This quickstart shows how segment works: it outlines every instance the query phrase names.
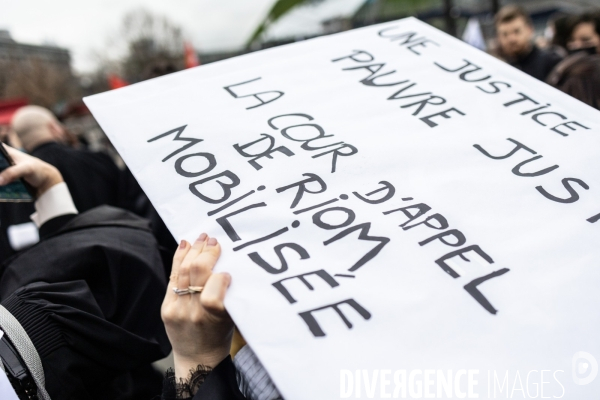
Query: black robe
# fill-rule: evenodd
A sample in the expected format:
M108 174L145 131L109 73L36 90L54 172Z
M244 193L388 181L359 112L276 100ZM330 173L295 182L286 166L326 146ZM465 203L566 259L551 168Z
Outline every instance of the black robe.
M35 209L32 202L13 203L11 202L0 202L0 264L18 252L14 249L13 249L9 241L8 228L11 226L31 222L30 215L34 213Z
M30 151L32 155L56 167L60 172L71 193L74 204L80 213L101 205L108 205L128 210L151 221L151 226L160 247L161 254L166 270L166 277L170 274L171 261L177 246L177 244L156 211L135 179L128 169L121 171L107 154L100 152L92 152L82 149L74 149L56 142L47 142Z
M60 172L69 189L75 205L80 213L101 205L109 205L123 208L122 200L119 195L123 190L121 171L107 154L79 149L74 149L56 142L47 142L33 149L30 154L56 167Z
M236 371L230 356L228 356L219 364L215 368L206 378L204 382L200 387L198 391L193 398L193 400L243 400L247 398L240 392L236 378Z
M31 155L40 159L56 167L62 174L72 196L75 205L79 212L84 212L100 205L109 205L126 209L136 212L132 208L135 201L131 198L138 194L126 186L130 184L126 175L118 168L109 156L103 153L96 153L85 150L74 149L56 142L47 142L37 147L31 151ZM35 211L33 203L0 203L0 264L18 252L10 246L7 232L8 226L30 222L30 216Z
M111 399L149 399L160 393L160 378L155 375L149 364L167 355L171 349L160 315L160 308L166 289L166 282L155 240L148 226L148 222L125 211L105 206L81 214L62 216L49 221L40 228L41 242L16 257L0 269L0 302L22 325L39 353L45 374L46 388L51 398L64 400Z

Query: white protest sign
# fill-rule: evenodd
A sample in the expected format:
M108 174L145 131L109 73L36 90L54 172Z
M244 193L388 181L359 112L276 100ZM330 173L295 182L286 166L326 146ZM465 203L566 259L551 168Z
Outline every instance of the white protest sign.
M595 222L600 211L600 113L509 66L415 19L406 19L237 57L87 98L87 104L177 239L194 240L202 231L216 237L225 249L216 270L231 272L233 280L225 305L286 399L328 399L365 396L406 398L523 396L587 398L600 391L594 357L600 357L600 289L600 222Z
M19 399L8 378L4 371L0 370L0 397L4 400L19 400Z

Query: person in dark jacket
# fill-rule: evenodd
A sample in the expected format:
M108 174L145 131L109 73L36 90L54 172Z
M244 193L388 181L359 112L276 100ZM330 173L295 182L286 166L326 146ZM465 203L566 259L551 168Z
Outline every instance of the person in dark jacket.
M7 184L21 176L36 189L36 213L31 218L39 225L41 241L0 268L0 329L4 334L0 340L0 362L20 398L73 400L138 399L147 400L160 393L160 377L149 364L168 355L170 347L160 316L161 299L157 294L166 290L166 281L156 242L146 221L124 210L104 206L79 214L58 170L50 165L13 149L7 148L17 165L0 172L0 184Z
M569 37L566 45L569 52L572 53L583 51L589 54L596 54L600 55L600 12L594 13L585 13L572 19L572 23L570 28Z
M152 229L159 243L161 254L168 274L172 257L177 245L172 236L136 181L128 170L121 171L107 154L99 152L93 152L83 149L75 149L64 144L65 130L49 110L38 106L26 106L19 109L12 118L11 125L26 151L31 155L51 164L59 170L71 194L75 205L79 212L84 212L101 205L108 205L125 209L150 220L152 224ZM21 219L31 208L22 204L11 207L20 209ZM0 256L0 261L5 257Z
M127 209L124 198L119 194L124 192L122 173L109 156L102 153L95 153L84 150L71 148L63 143L64 135L64 129L49 110L38 106L25 106L18 110L13 117L11 124L15 133L28 153L56 167L65 181L78 210L83 212L104 204ZM0 204L0 263L28 246L15 246L9 230L11 226L26 226L30 221L29 217L34 210L32 205L27 203L13 203L9 204Z
M509 5L504 7L496 14L495 19L496 36L498 44L498 57L503 59L511 65L540 80L545 81L547 77L554 67L561 61L561 57L556 53L539 49L533 42L534 30L532 22L528 14L522 7L514 5Z
M26 106L19 109L12 118L11 125L21 142L25 151L29 154L51 164L59 170L70 192L76 206L81 213L100 205L109 205L123 208L128 200L122 195L129 194L124 185L124 180L121 171L107 154L99 152L91 152L84 149L75 149L64 144L65 131L63 127L49 110L38 106Z
M583 102L595 108L600 110L600 16L592 14L584 14L574 18L569 34L567 45L570 55L557 65L548 78L547 83Z

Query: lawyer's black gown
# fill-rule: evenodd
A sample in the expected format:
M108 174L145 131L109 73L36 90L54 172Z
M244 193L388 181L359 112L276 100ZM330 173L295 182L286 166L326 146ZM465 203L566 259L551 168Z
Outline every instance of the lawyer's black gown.
M107 154L100 152L92 152L82 149L74 149L56 142L47 142L30 151L32 155L56 167L61 173L71 193L75 205L80 213L101 205L110 205L128 210L151 221L151 227L158 242L166 270L166 276L170 274L171 261L177 246L177 244L156 211L135 179L128 169L121 171Z
M40 230L42 241L18 256L0 269L0 301L17 319L26 331L38 352L44 369L47 391L52 399L76 400L99 399L148 399L160 392L160 382L148 364L165 356L171 350L160 316L160 307L166 288L165 276L154 238L146 221L126 211L104 206L82 214L58 217L45 223Z
M11 226L31 222L30 215L34 213L35 209L33 203L20 203L0 202L0 264L2 263L10 257L18 252L12 248L9 240L8 229Z
M56 142L47 142L33 149L30 154L54 166L60 171L71 194L75 205L79 212L84 212L101 205L108 205L127 209L133 211L132 206L135 200L127 196L135 196L139 193L134 193L125 186L131 184L122 172L115 164L109 156L103 153L96 153L85 150L75 149ZM30 222L30 215L35 211L33 203L0 203L0 264L18 252L10 246L7 230L10 226Z
M100 205L109 205L124 208L119 195L123 190L121 186L121 171L107 154L99 152L92 152L82 149L74 149L56 142L47 142L33 149L30 154L56 167L60 172L69 189L74 202L79 212L84 212Z

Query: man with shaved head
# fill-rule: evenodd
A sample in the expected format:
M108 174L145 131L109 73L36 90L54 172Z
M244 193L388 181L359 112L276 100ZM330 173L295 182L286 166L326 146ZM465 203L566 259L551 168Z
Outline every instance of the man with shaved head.
M21 141L24 148L28 153L56 167L62 174L72 196L77 209L82 212L101 205L121 206L119 198L119 191L122 184L122 173L109 156L102 153L95 153L84 150L74 149L65 145L65 131L63 127L51 112L43 107L35 106L26 106L19 109L15 114L11 122L11 126Z
M107 205L128 208L120 194L126 191L124 173L114 163L108 155L70 148L65 145L66 141L65 129L49 110L38 106L26 106L19 109L12 118L11 126L26 152L56 167L61 173L72 195L77 211L83 212L101 205ZM18 252L36 243L39 239L37 231L29 217L34 211L32 203L0 203L0 264Z
M54 166L59 170L65 181L78 211L83 212L102 205L108 205L126 209L150 220L162 254L168 266L177 245L170 233L129 171L121 171L107 154L72 148L64 144L66 140L65 129L49 110L38 106L24 106L16 112L11 122L11 126L21 141L24 149L30 154Z
M11 122L13 129L17 134L27 152L30 152L37 147L48 142L62 142L65 136L64 129L52 113L48 110L42 107L36 106L26 106L19 109L14 115Z
M30 215L35 211L32 203L0 203L0 264L18 251L26 248L37 242L39 238L35 225L30 221ZM45 142L63 141L64 135L64 130L51 112L44 108L36 106L27 106L21 108L13 117L12 125L18 127L20 135L17 135L22 146L29 152Z

